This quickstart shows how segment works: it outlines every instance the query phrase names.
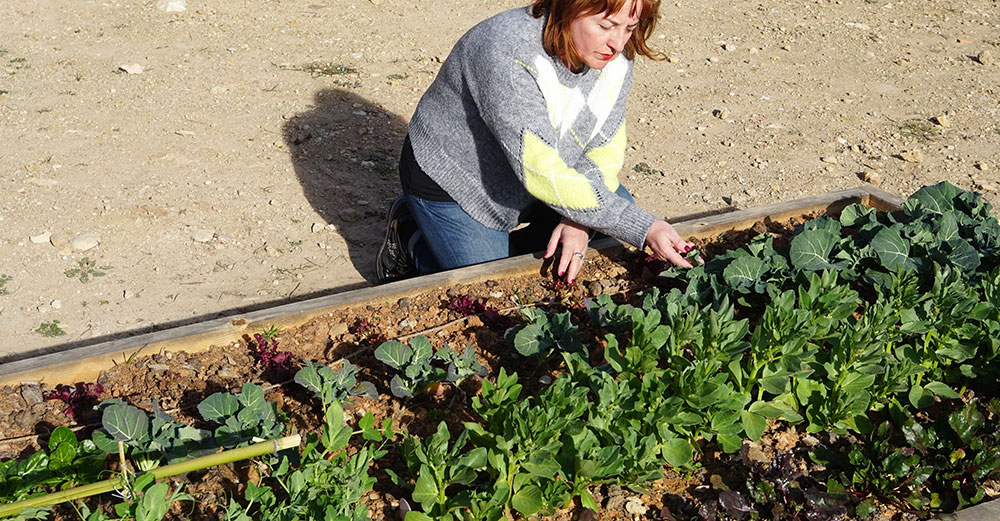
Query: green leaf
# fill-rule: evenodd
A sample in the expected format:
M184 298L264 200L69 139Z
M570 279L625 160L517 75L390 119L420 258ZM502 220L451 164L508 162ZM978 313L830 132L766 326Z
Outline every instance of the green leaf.
M294 375L294 381L308 390L312 392L318 397L322 397L323 385L323 381L320 376L318 370L321 365L310 361Z
M959 438L964 444L968 445L974 437L976 432L985 422L984 416L979 412L976 406L976 402L972 401L962 409L951 413L948 417L948 423Z
M972 271L977 269L981 263L979 252L965 240L960 238L957 238L945 243L950 249L948 256L949 261L958 268L967 271Z
M203 419L220 423L225 423L225 420L235 414L239 409L239 401L233 394L220 392L213 394L201 402L197 407Z
M532 516L543 508L542 494L541 490L536 486L530 483L521 487L511 498L511 505L524 516Z
M516 351L523 356L527 357L537 355L551 346L551 342L546 336L543 331L543 326L536 324L529 324L518 331L514 337L514 346Z
M390 340L382 343L375 351L374 355L376 359L384 363L397 370L401 369L408 364L413 356L413 350L408 346L394 340Z
M908 216L915 217L923 213L944 214L955 209L954 201L955 197L962 193L962 190L947 182L943 181L934 185L922 187L904 202L903 207Z
M820 229L815 229L802 232L791 240L789 248L789 256L791 263L795 268L805 270L813 270L824 269L832 267L829 261L830 254L837 241L837 237L829 231Z
M268 407L268 402L266 401L264 391L259 385L247 381L242 387L238 397L239 401L248 409L256 411L255 414L260 414L259 411Z
M857 203L853 203L842 209L840 216L841 225L850 227L859 226L872 221L876 210Z
M756 441L760 439L766 429L766 420L764 416L745 410L741 412L743 427L749 439Z
M66 444L75 449L80 444L72 430L64 426L59 426L54 429L51 434L49 439L48 446L50 451L55 449L62 444Z
M413 351L412 359L411 363L419 365L423 365L430 361L433 356L434 352L433 348L428 339L422 335L418 335L410 340L410 346Z
M938 381L928 383L925 387L925 389L941 397L949 399L955 399L959 398L959 394L950 387L942 382Z
M430 467L426 465L421 465L419 473L412 496L414 500L420 503L425 511L429 511L438 503L439 495L439 489Z
M913 406L919 409L925 408L934 403L933 393L918 385L914 385L910 390L908 394L908 399Z
M871 248L878 257L881 264L892 272L898 268L904 266L909 258L909 254L910 246L908 241L901 236L899 230L895 228L884 228L876 234L871 243Z
M140 443L149 439L149 418L145 412L134 406L119 404L106 408L102 416L102 423L105 430L117 441Z
M723 270L723 278L728 284L734 288L741 288L752 287L768 270L767 264L762 260L756 257L748 256L744 256L733 261Z
M407 512L405 516L404 521L436 521L426 514L422 512L412 510Z
M689 464L693 458L693 449L690 443L685 439L674 438L664 443L662 450L663 456L667 463L674 467L679 467Z

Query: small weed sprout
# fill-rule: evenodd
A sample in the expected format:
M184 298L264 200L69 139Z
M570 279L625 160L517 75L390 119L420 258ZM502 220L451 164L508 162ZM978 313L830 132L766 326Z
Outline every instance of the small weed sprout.
M34 331L46 337L53 337L62 336L66 334L64 330L59 327L59 320L53 320L50 322L44 322Z
M904 122L900 127L900 132L903 136L915 139L920 142L925 142L929 141L938 135L937 131L929 121L921 119L915 119Z
M633 171L641 175L647 176L654 175L663 175L663 171L652 167L648 164L644 162L639 162L633 166Z
M88 257L84 257L78 261L77 267L68 269L64 272L67 277L72 278L78 278L81 282L86 283L93 277L97 277L106 275L105 270L113 268L109 265L103 266L97 266L96 260L93 260Z
M0 295L5 295L9 294L9 290L5 285L13 279L9 276L5 274L0 276Z

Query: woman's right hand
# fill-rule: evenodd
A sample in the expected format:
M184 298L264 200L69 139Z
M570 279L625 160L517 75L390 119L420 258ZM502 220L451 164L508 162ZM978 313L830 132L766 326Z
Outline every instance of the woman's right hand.
M693 265L682 256L689 250L694 247L694 243L683 240L673 227L668 223L662 220L656 220L650 227L647 233L646 242L658 259L668 261L677 266L690 267Z

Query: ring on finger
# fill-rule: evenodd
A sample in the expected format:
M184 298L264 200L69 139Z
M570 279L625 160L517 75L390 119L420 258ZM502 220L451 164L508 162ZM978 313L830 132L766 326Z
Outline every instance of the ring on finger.
M585 258L584 253L580 251L574 251L573 254L573 256L578 258L582 260Z

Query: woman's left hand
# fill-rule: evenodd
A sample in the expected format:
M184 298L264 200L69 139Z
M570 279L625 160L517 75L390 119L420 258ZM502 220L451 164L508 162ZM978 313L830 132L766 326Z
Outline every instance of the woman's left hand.
M564 219L554 229L550 237L544 257L548 258L554 255L557 248L561 245L561 252L557 267L557 274L562 277L565 273L565 279L568 283L572 284L583 265L589 241L589 229L571 221Z

